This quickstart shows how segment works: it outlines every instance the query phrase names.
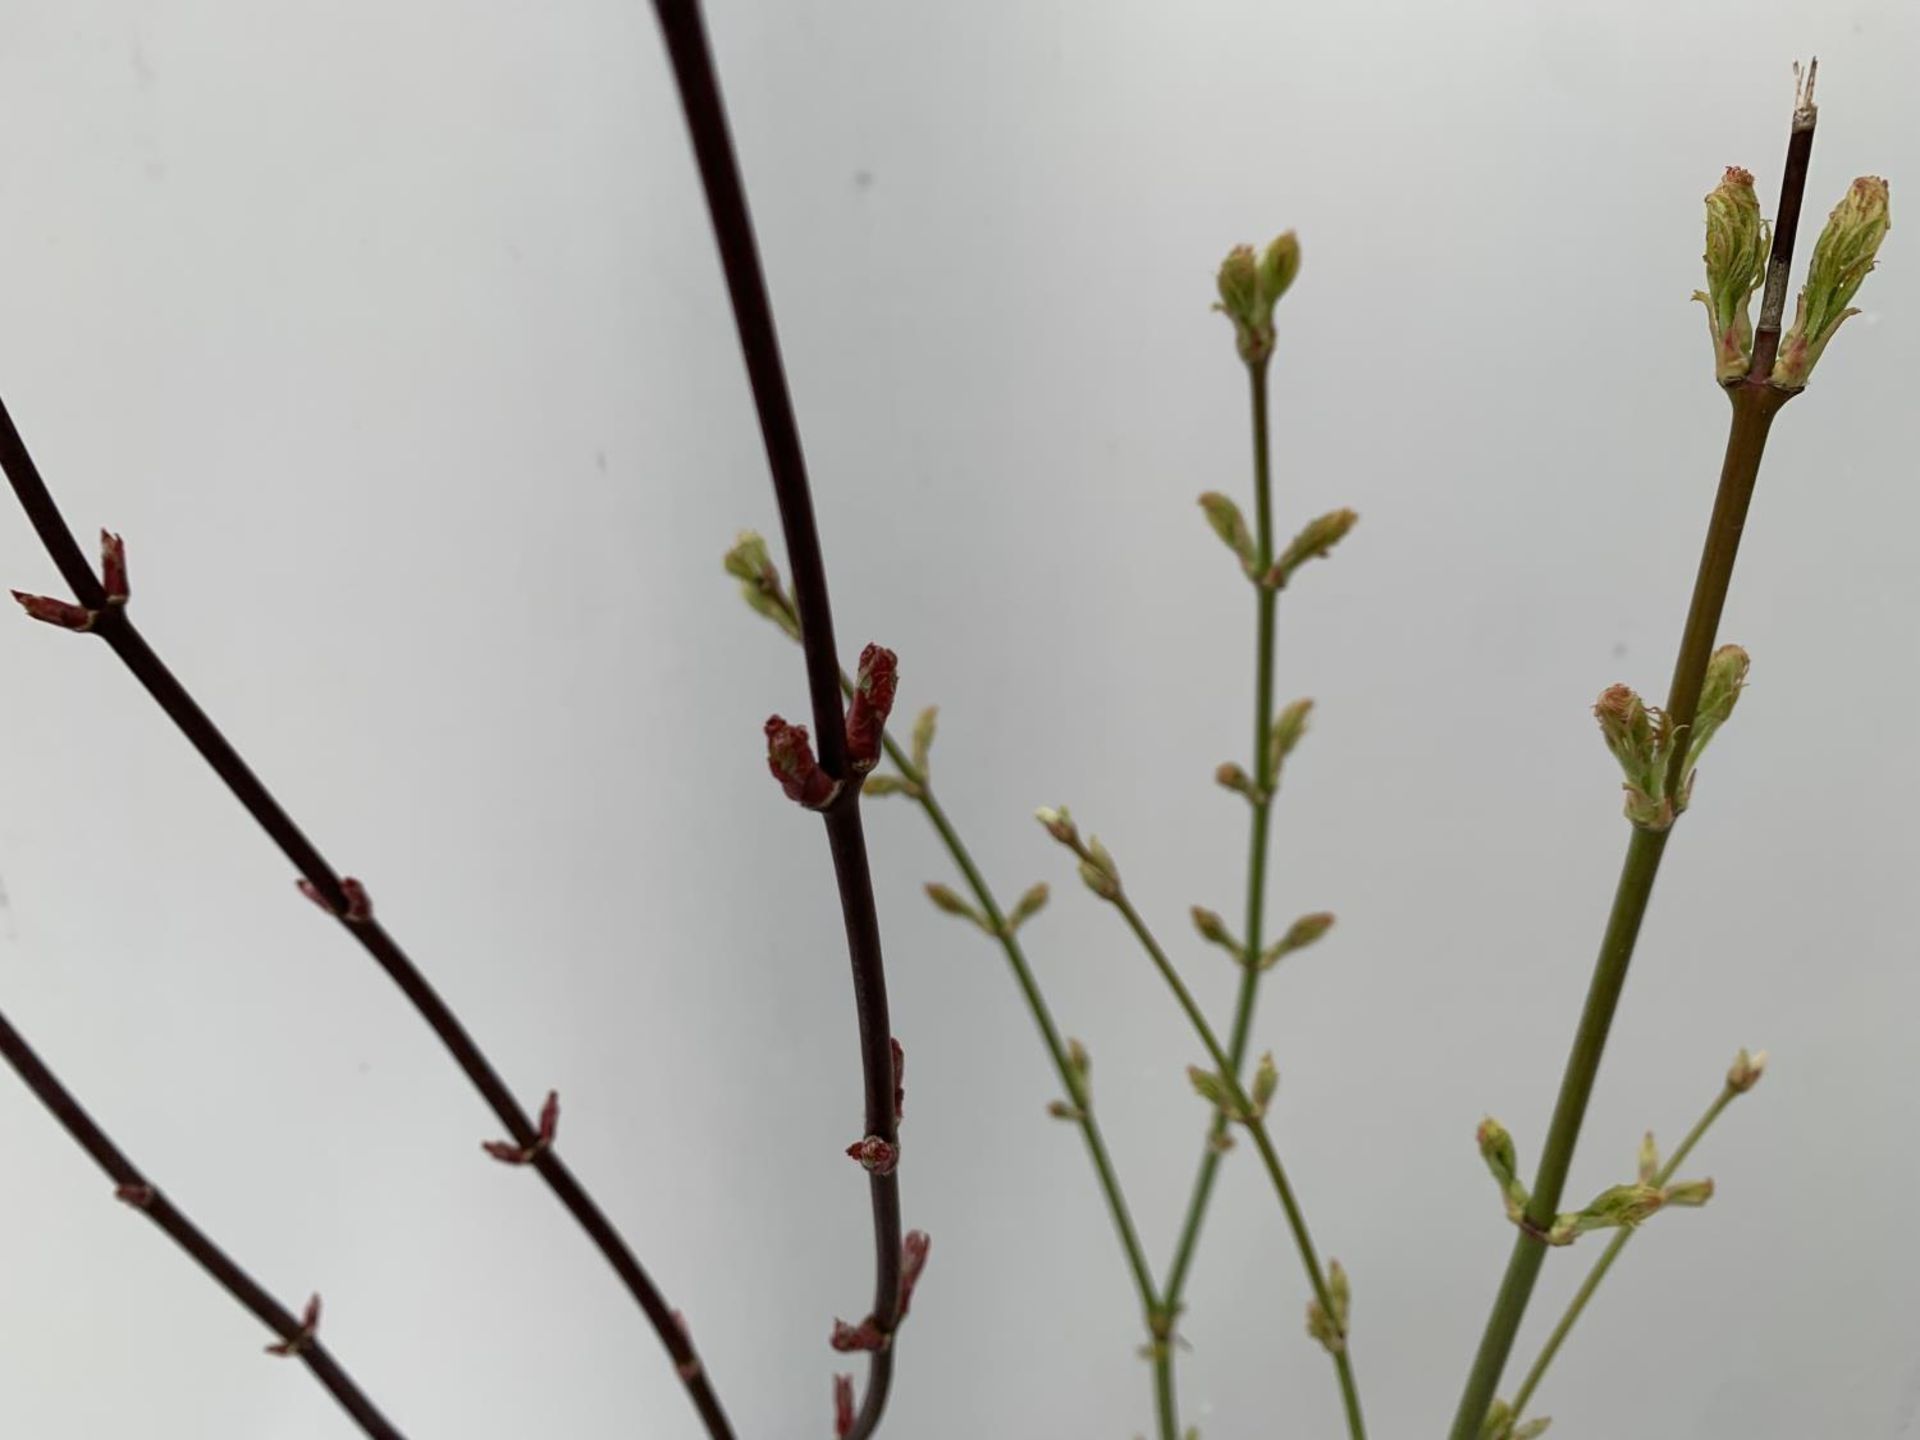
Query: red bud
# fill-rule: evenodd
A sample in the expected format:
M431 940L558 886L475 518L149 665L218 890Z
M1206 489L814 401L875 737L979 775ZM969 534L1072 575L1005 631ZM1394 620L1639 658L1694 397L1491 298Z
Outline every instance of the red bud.
M102 581L109 604L124 604L130 596L125 548L122 538L103 529L100 536L102 559Z
M879 1175L892 1174L898 1164L899 1147L878 1136L869 1135L847 1147L846 1154L857 1161L870 1172Z
M57 627L84 633L92 628L96 618L94 612L73 603L45 596L16 591L10 592L31 618Z
M820 809L831 799L835 788L832 779L818 766L806 727L791 725L776 714L769 718L764 727L767 742L769 768L789 798L809 808Z
M834 1433L837 1440L843 1440L851 1433L855 1420L853 1376L837 1373L834 1377Z
M870 643L862 650L846 724L850 761L856 771L871 770L881 757L884 726L893 706L897 685L897 658L894 652Z

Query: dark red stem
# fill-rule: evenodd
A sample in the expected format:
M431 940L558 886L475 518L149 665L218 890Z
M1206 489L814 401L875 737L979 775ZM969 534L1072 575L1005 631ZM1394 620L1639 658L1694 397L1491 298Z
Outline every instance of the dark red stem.
M124 607L105 605L105 591L60 512L4 404L0 400L0 462L28 519L81 605L99 612L90 633L103 639L265 831L323 903L401 989L517 1144L531 1150L539 1137L538 1129L457 1017L393 937L375 919L348 919L350 897L340 877L134 626ZM586 1190L551 1148L543 1148L533 1165L617 1273L667 1349L712 1440L732 1440L732 1430L682 1327L634 1254Z
M387 1420L318 1339L303 1332L303 1323L284 1307L183 1214L116 1146L1 1013L0 1054L52 1115L117 1186L121 1193L247 1310L281 1338L371 1440L405 1440L401 1431Z
M655 0L705 192L770 467L793 578L820 765L833 779L848 781L850 769L840 689L842 671L834 638L825 567L800 439L750 215L698 0ZM823 813L841 898L859 1023L867 1133L897 1145L891 1034L881 943L855 782ZM899 1320L902 1236L897 1173L870 1175L876 1260L876 1289L872 1320L890 1338ZM892 1344L872 1357L868 1386L851 1437L863 1440L877 1428L891 1383Z

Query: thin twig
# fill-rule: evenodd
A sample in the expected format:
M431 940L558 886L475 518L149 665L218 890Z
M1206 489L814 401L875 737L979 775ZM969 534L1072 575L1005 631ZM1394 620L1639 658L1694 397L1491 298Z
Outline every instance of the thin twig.
M318 1338L313 1325L295 1317L198 1228L129 1160L43 1062L5 1016L0 1013L0 1054L50 1113L115 1184L118 1198L144 1214L236 1301L280 1337L280 1353L296 1356L371 1440L405 1440L401 1431L385 1418Z
M862 827L858 778L851 774L840 696L841 671L834 638L825 567L801 443L743 184L698 0L655 0L655 8L673 68L716 238L770 469L792 573L821 769L842 788L823 814L841 902L858 1017L867 1135L898 1147L892 1034L877 914ZM894 1334L901 1315L902 1232L897 1172L870 1170L876 1278L871 1322L882 1338L849 1440L867 1440L881 1421L891 1384Z
M464 1026L389 932L372 915L357 882L345 882L133 625L123 604L112 603L62 516L7 409L0 400L0 462L27 517L83 609L92 613L88 631L103 639L293 865L314 899L330 912L398 986L441 1041L516 1144L531 1154L530 1162L603 1255L652 1324L714 1440L731 1440L732 1432L684 1328L628 1246L587 1191L548 1144Z

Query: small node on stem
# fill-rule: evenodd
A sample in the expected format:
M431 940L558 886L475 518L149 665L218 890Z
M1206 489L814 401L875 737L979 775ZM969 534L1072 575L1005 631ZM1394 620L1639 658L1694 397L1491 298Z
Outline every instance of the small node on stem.
M373 917L372 903L363 883L355 877L343 875L338 882L345 905L337 908L310 879L301 878L296 881L296 889L309 901L336 918L350 924L359 925L371 921Z
M281 1357L292 1357L309 1350L317 1337L321 1314L321 1297L316 1293L311 1296L304 1309L296 1331L292 1336L284 1337L279 1342L265 1346L266 1353Z
M553 1147L556 1138L559 1107L557 1091L549 1091L538 1118L536 1136L532 1143L524 1146L512 1141L484 1141L481 1146L485 1152L499 1162L512 1165L529 1165Z
M156 1192L149 1183L118 1185L114 1191L116 1199L134 1208L144 1210L150 1208L156 1196Z
M899 1146L876 1135L869 1135L846 1147L845 1153L870 1173L883 1176L895 1172L899 1158Z

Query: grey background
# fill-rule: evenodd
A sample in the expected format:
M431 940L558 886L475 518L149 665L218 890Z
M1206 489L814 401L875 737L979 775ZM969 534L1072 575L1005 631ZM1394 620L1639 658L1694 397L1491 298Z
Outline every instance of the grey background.
M1027 815L1062 800L1101 832L1216 1014L1233 978L1184 928L1188 903L1238 910L1244 814L1208 775L1245 746L1251 606L1191 501L1205 487L1245 493L1244 397L1210 275L1228 244L1298 226L1306 265L1283 311L1276 407L1282 523L1351 503L1362 527L1283 607L1280 687L1321 704L1278 814L1274 906L1340 912L1335 936L1271 978L1257 1031L1284 1071L1275 1123L1323 1245L1355 1274L1356 1355L1378 1437L1440 1433L1511 1239L1470 1138L1491 1109L1535 1156L1626 833L1587 705L1611 680L1663 690L1725 431L1699 309L1700 198L1730 161L1776 185L1795 55L1821 54L1825 106L1808 209L1817 222L1856 172L1920 177L1911 93L1919 19L1898 3L722 4L711 16L810 450L845 646L878 636L903 655L903 709L943 705L938 777L995 884L1056 883L1031 948L1064 1027L1089 1043L1112 1142L1157 1265L1169 1254L1202 1118L1179 1073L1198 1053L1155 978ZM147 632L446 990L528 1101L559 1087L566 1150L688 1315L743 1435L826 1434L830 1317L863 1313L870 1287L865 1186L838 1150L859 1130L852 1016L824 845L764 774L758 722L805 706L798 653L739 607L717 563L735 528L774 519L709 234L650 12L641 3L14 3L0 12L0 384L76 525L124 531ZM1914 833L1916 264L1901 220L1855 320L1779 425L1724 628L1755 652L1754 683L1673 846L1573 1178L1578 1191L1625 1179L1643 1126L1677 1139L1740 1044L1769 1046L1776 1068L1698 1158L1722 1189L1711 1209L1660 1217L1630 1253L1541 1398L1567 1435L1896 1437L1920 1408L1913 1196ZM20 622L1 628L0 1002L139 1161L283 1297L325 1293L327 1338L413 1436L694 1435L695 1423L649 1333L536 1182L478 1155L494 1125L386 981L292 892L285 865L102 650ZM997 952L917 894L949 867L919 818L895 800L871 817L898 1028L910 1051L905 1208L936 1248L902 1351L891 1434L1125 1437L1149 1424L1132 1297L1076 1138L1042 1114L1054 1084ZM259 1328L145 1229L12 1080L0 1089L0 1384L9 1436L323 1437L346 1431L320 1390L259 1352ZM1185 1413L1208 1437L1337 1433L1326 1360L1301 1334L1302 1281L1269 1195L1244 1152L1227 1167L1190 1297ZM0 574L31 589L58 583L21 520L3 518ZM1549 1267L1524 1359L1593 1247Z

